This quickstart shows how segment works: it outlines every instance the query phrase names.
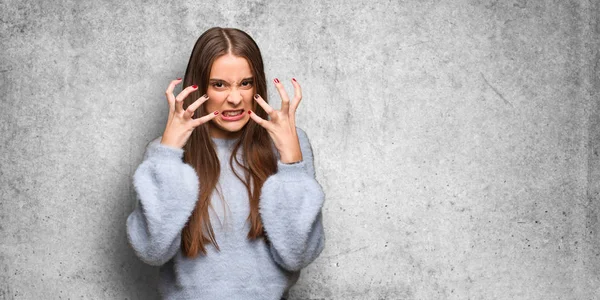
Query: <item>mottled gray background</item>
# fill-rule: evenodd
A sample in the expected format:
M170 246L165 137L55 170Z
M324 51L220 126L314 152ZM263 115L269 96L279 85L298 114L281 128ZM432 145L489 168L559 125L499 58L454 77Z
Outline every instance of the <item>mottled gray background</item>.
M600 206L599 27L600 5L598 1L466 1L328 1L298 1L293 4L257 1L169 1L145 2L134 1L1 1L0 5L1 181L0 222L0 299L155 299L156 269L139 262L126 242L125 221L135 204L130 177L141 160L146 143L163 132L168 108L163 94L170 80L183 75L197 36L212 26L239 27L253 36L263 51L268 79L279 77L291 93L291 76L298 79L305 95L298 111L298 125L308 133L314 148L317 176L327 195L324 213L327 247L318 259L304 271L291 299L600 299ZM280 100L271 85L270 98Z

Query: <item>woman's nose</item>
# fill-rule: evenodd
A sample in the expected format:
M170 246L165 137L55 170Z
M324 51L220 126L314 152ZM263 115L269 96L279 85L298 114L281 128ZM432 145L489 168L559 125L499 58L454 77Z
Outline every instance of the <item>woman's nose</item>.
M242 95L240 91L233 91L228 95L227 100L228 102L235 106L237 106L243 99Z

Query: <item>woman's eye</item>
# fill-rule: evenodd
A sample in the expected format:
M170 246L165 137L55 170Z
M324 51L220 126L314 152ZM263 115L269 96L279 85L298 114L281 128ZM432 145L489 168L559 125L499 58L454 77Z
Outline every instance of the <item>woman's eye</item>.
M219 88L223 86L224 85L220 82L214 82L213 85L213 87L217 87Z
M252 85L252 81L244 81L246 82L242 82L242 86L248 86Z

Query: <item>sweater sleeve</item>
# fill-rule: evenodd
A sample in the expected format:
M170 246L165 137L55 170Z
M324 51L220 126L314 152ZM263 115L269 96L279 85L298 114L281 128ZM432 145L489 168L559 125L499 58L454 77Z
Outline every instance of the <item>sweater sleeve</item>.
M325 196L322 188L315 178L312 148L305 132L296 126L303 158L301 162L293 164L286 164L277 160L278 172L270 176L263 185L259 205L260 212L263 225L270 242L270 251L276 263L290 271L297 271L307 266L317 258L325 247L325 238L323 226L321 209L324 203Z
M198 176L193 168L182 161L183 149L160 144L160 137L149 143L144 154L144 159L133 174L133 184L136 194L136 209L127 217L126 226L128 240L135 253L141 260L150 265L159 266L167 262L176 254L180 247L182 229L188 220L195 206L199 190Z

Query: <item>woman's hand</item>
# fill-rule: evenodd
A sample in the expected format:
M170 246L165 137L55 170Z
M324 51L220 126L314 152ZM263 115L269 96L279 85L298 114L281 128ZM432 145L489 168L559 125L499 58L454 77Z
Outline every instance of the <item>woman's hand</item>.
M249 111L250 117L257 123L267 130L275 145L280 155L281 162L286 164L297 162L303 159L296 130L295 121L295 113L302 97L300 86L294 78L292 78L292 83L294 87L294 98L291 104L283 85L277 78L273 81L282 100L281 106L281 110L274 110L260 95L256 94L254 98L270 117L269 121L265 120Z
M194 111L203 103L208 100L208 96L205 94L187 107L187 109L183 110L183 100L192 92L197 91L197 86L195 85L187 87L175 97L173 93L174 87L182 81L180 78L171 82L166 91L166 95L169 106L169 114L166 126L161 140L161 144L179 148L183 148L190 136L193 130L200 125L209 121L218 115L218 110L200 118L193 119Z

